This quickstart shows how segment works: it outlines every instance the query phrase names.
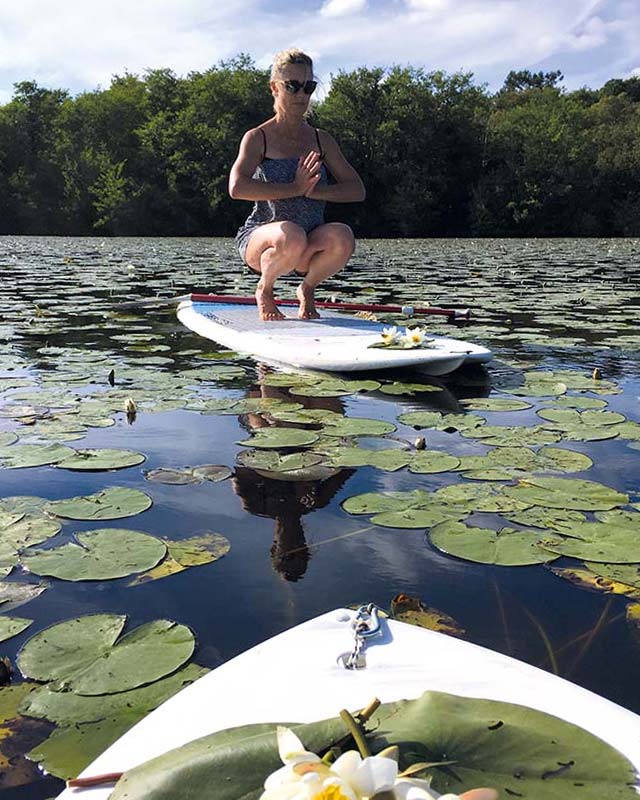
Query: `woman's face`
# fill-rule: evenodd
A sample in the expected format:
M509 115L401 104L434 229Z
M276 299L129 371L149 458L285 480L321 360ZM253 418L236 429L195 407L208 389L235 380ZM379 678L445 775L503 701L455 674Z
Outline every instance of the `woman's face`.
M301 86L313 80L312 69L306 64L289 64L281 70L277 78L271 81L271 90L275 100L276 108L288 113L297 113L304 114L307 110L312 94L305 92ZM297 91L291 91L297 87Z

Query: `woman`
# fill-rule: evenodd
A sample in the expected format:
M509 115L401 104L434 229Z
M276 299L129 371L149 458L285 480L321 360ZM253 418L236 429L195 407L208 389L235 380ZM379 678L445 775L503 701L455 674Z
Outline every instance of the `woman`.
M231 198L255 201L254 209L236 237L241 256L247 265L261 276L255 293L260 318L265 321L284 319L274 300L274 282L282 275L295 271L303 279L296 292L299 302L299 317L303 319L317 318L314 296L315 289L322 281L338 272L347 262L354 250L354 237L350 227L340 223L324 223L324 202L355 202L364 200L365 189L359 176L343 155L334 139L326 132L314 128L305 120L311 96L316 87L311 58L300 50L290 49L277 54L272 65L270 87L274 100L274 117L244 134L237 158L230 172L229 191ZM335 181L330 185L326 182L329 171Z

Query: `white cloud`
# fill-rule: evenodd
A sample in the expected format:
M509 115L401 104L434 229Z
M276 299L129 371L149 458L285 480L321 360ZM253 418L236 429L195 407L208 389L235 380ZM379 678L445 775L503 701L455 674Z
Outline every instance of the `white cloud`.
M255 0L184 0L179 5L173 0L113 0L108 5L105 0L26 0L0 4L0 103L10 98L12 82L29 79L76 92L110 84L111 75L127 70L141 74L147 68L171 67L179 74L206 69L241 52L248 52L260 67L269 66L274 52L295 45L308 51L314 59L317 73L323 75L360 66L407 64L451 72L460 69L473 72L478 80L498 89L509 69L562 69L568 89L584 84L599 86L611 77L629 74L640 62L640 7L629 0L540 0L455 0L398 0L368 4L366 0L326 0L322 6L315 0Z
M340 17L355 14L364 11L367 7L367 0L327 0L320 9L320 14L325 17Z

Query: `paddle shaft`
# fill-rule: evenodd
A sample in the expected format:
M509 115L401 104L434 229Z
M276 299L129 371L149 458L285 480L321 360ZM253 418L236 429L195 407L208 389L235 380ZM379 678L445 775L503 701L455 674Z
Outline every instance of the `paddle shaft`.
M401 313L407 306L376 304L346 303L342 302L316 301L315 305L321 308L352 311L389 312L396 312ZM191 293L190 300L195 302L229 303L243 305L256 305L256 299L252 296L240 296L205 294ZM470 309L459 310L434 307L422 307L418 308L412 307L413 314L436 315L445 316L453 318L468 319L470 315ZM290 306L296 306L300 303L294 299L276 300L277 305ZM189 299L184 297L179 300Z

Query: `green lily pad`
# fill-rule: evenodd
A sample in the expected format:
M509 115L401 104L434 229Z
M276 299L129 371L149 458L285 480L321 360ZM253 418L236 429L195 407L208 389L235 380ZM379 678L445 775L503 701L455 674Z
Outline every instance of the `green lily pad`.
M497 488L488 483L468 484L457 483L437 489L433 494L434 501L468 513L476 512L502 512L520 510L526 508L531 504L505 495L503 487Z
M29 759L38 763L40 767L48 773L64 780L74 778L121 736L141 719L143 715L124 713L116 717L102 719L101 721L63 727L53 731L47 739L26 754Z
M614 524L620 527L629 527L640 532L640 513L635 511L620 509L605 511L597 511L594 516L599 521Z
M77 534L75 538L78 543L69 543L47 550L29 550L22 555L21 562L30 572L40 575L51 576L70 581L97 580L108 580L122 577L147 570L155 566L166 555L166 546L161 540L148 534L130 530L105 528Z
M20 705L19 710L22 715L48 720L61 726L71 726L132 713L141 718L186 686L203 676L208 670L195 664L189 664L176 672L151 684L120 693L88 696L65 690L54 691L50 684L39 687L34 691L30 692Z
M551 508L568 509L587 511L608 510L628 502L628 496L602 484L585 480L548 477L530 477L520 480L515 487L504 487L504 493L525 503Z
M572 527L576 524L586 521L586 517L582 512L574 510L552 509L535 506L523 510L510 512L505 512L504 515L509 521L532 527L555 530L561 532Z
M381 420L352 417L345 417L325 425L322 432L326 436L344 437L361 436L381 436L395 431L396 427L391 423Z
M640 441L640 424L632 421L628 421L615 426L615 429L617 433L617 438L634 441Z
M217 561L228 553L231 547L229 541L219 533L206 533L198 536L176 541L168 540L163 540L167 546L168 554L166 558L154 568L139 575L130 582L128 586L133 586L159 579L181 572L191 567L199 566Z
M365 514L375 514L392 511L401 511L405 509L426 507L431 500L431 493L418 489L413 491L403 492L370 492L357 495L348 498L342 502L342 508L348 513L356 515Z
M419 393L438 392L442 391L442 387L434 386L430 384L414 383L407 383L394 381L393 383L384 384L380 386L380 391L385 394L392 395L400 395L413 396Z
M497 446L533 446L556 443L562 438L560 433L546 429L541 426L495 426L485 425L481 427L462 431L463 437L481 439L483 444Z
M79 520L106 520L122 518L139 514L149 508L152 504L151 498L139 490L122 487L110 487L91 495L74 497L69 499L50 502L46 507L47 512L51 513L64 518Z
M406 508L402 510L379 513L371 517L371 522L380 526L394 528L407 528L426 529L444 521L463 519L467 514L466 510L458 510L453 507L434 502L426 508Z
M520 395L528 397L556 397L565 394L568 388L565 383L558 381L529 380L521 387L509 387L504 389L505 392L514 395Z
M430 630L455 636L462 636L465 632L461 625L445 613L425 605L419 598L408 596L404 594L398 594L391 601L390 618Z
M159 483L173 485L184 485L202 482L190 469L182 469L182 470L163 468L158 468L153 470L144 471L144 476L146 480Z
M137 465L143 462L146 458L142 453L121 449L91 449L77 450L70 456L56 463L56 467L71 470L115 470Z
M640 563L640 541L636 531L626 528L619 528L602 523L583 523L578 527L573 527L569 530L562 531L566 536L547 537L543 539L541 543L544 548L557 554L594 562L606 562L622 564Z
M32 516L20 516L19 520L3 528L0 532L0 537L4 544L8 544L19 550L41 543L55 536L61 529L61 525L58 521L42 515L34 515Z
M562 428L570 429L576 426L586 425L598 427L603 427L626 421L624 415L615 412L594 410L589 409L581 411L572 409L565 409L543 408L537 411L538 416L555 423Z
M17 662L23 675L41 681L57 681L68 690L83 695L97 695L118 693L151 683L174 672L192 656L195 638L189 628L169 620L158 620L144 624L118 639L126 620L122 615L87 615L50 626L29 639L19 652Z
M308 446L312 444L318 440L318 435L310 431L296 428L269 427L256 429L251 439L238 441L236 444L263 449L275 449L294 448Z
M471 527L456 521L446 521L432 528L429 534L430 542L442 552L473 562L506 566L520 566L544 563L559 557L543 550L538 546L543 536L539 531L527 531L503 528L499 531L483 528Z
M277 409L269 413L274 420L297 424L311 424L316 425L328 423L339 422L343 419L343 415L336 412L324 409L308 409L302 408L297 410Z
M47 501L45 498L30 496L13 496L2 498L0 505L3 510L9 513L33 514L39 512L46 505Z
M0 615L0 642L4 641L17 635L22 632L32 624L33 620L23 618L11 617Z
M635 767L610 746L580 728L543 713L520 706L493 701L465 698L429 691L416 700L382 704L371 718L369 744L374 754L391 745L399 746L401 770L411 763L434 761L434 754L454 763L454 768L433 769L433 788L438 794L451 793L456 796L475 786L498 786L504 796L538 800L618 800L634 798ZM281 766L275 738L276 723L254 725L218 732L185 745L126 772L114 789L110 800L165 800L176 796L176 786L193 797L206 797L212 785L216 787L216 800L234 800L260 796L265 778ZM311 752L326 752L345 734L338 718L305 725L288 725ZM514 764L527 766L517 770L514 776Z
M556 399L553 404L548 406L552 408L562 408L589 409L598 410L603 409L607 406L607 402L598 398L594 398L585 396L580 396L566 395Z
M379 389L381 385L378 381L372 380L349 380L327 379L325 380L316 380L313 384L305 385L293 385L290 391L291 395L319 397L334 397L345 396L359 392L372 391Z
M487 398L482 398L462 399L458 402L467 409L473 411L488 411L503 412L524 410L532 407L530 403L521 400L515 399L496 397L491 397Z
M74 452L71 448L58 444L15 444L0 448L0 468L10 469L36 467L57 464L70 457Z
M0 432L0 448L4 448L18 441L18 436L12 432L8 431L6 432Z
M407 412L399 416L398 420L417 429L428 428L450 432L458 431L464 433L464 431L473 430L483 427L486 423L486 419L474 414L447 414L443 415L438 412Z
M413 453L409 465L410 472L420 474L434 474L454 470L460 465L460 459L447 453L435 450L424 450Z
M355 467L370 466L387 471L395 471L404 467L409 463L412 457L409 453L396 449L390 449L374 450L360 447L338 446L331 452L329 457L332 465L338 467Z

